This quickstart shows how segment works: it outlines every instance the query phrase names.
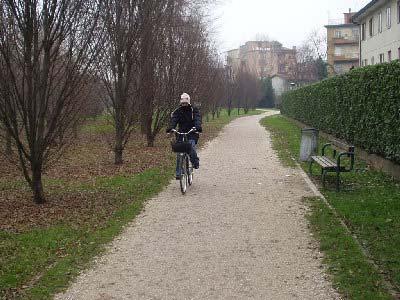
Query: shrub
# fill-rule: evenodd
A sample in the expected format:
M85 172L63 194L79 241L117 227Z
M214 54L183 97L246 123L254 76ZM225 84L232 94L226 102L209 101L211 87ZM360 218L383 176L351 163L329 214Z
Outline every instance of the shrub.
M318 83L285 93L282 97L282 113L360 147L371 153L375 153L400 164L400 60L393 62L355 69L343 75L324 80Z

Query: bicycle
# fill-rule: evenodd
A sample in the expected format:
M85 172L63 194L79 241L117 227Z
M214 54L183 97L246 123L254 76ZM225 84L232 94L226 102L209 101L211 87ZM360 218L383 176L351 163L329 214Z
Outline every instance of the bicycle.
M192 185L193 181L193 167L191 163L189 154L193 146L188 142L188 135L193 132L196 132L196 128L192 128L189 132L185 133L178 132L178 131L174 129L170 130L175 133L176 139L175 143L171 143L172 148L173 152L177 153L177 165L179 168L181 175L179 179L180 183L180 187L182 194L186 193L188 185ZM182 136L182 141L179 140L179 136Z

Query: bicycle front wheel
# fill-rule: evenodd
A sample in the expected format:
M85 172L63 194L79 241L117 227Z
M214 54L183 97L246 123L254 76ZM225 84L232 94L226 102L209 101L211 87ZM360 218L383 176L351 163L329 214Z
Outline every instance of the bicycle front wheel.
M190 160L188 156L186 156L186 164L188 175L188 184L189 186L192 185L193 181L193 168L190 162Z
M181 169L180 186L182 194L185 194L187 190L188 176L188 171L187 171L185 159L181 159Z

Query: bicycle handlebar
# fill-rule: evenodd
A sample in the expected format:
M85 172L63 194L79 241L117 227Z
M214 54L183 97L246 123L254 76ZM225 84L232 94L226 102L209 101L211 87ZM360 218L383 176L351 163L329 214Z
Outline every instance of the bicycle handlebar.
M177 130L173 129L171 131L179 135L187 135L193 132L196 132L197 133L196 129L194 126L189 132L185 133L178 132Z

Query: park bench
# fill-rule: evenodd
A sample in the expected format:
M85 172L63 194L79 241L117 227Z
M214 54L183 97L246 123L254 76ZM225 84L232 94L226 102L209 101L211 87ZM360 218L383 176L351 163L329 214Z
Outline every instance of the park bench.
M309 172L312 176L312 165L314 162L321 166L322 183L325 188L325 177L328 172L336 172L336 190L339 191L340 189L340 173L345 172L349 172L353 170L354 166L354 157L355 155L354 150L355 150L354 146L350 146L339 142L335 142L336 145L332 145L332 143L328 143L323 146L321 156L312 156L309 165ZM325 152L328 147L332 147L333 153L332 157L328 157ZM342 158L347 158L350 160L348 164L343 164ZM337 149L347 149L347 151L338 153Z

